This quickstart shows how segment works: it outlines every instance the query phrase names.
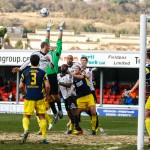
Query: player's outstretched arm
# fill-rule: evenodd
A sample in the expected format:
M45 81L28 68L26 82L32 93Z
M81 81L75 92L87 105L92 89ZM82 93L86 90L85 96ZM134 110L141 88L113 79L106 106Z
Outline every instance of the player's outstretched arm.
M29 58L20 68L16 67L12 69L12 71L13 73L22 71L23 69L27 67L30 63L30 62Z
M63 27L65 23L65 21L63 20L58 23L59 29L60 33L59 31L58 39L62 39L63 33Z
M139 79L135 84L132 89L127 91L127 93L130 93L134 91L138 88L139 84Z
M12 72L15 73L16 72L20 72L22 70L20 68L16 67L12 69Z
M47 25L47 26L46 39L50 40L50 31L53 25L54 25L52 20L48 20Z

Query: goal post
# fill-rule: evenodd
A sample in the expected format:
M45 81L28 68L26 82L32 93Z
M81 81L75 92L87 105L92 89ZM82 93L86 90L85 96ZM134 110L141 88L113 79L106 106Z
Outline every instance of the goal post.
M144 91L146 84L146 77L145 73L146 61L146 51L147 35L147 21L150 20L150 19L147 15L143 14L141 14L140 19L140 60L139 77L139 99L138 116L138 129L137 146L137 150L143 150L144 148L144 116L145 108L144 110L145 102L145 89Z

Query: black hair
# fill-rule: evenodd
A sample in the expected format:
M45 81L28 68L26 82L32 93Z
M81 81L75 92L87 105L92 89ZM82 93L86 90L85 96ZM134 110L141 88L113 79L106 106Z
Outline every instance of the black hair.
M88 62L88 58L84 56L82 56L81 59L85 59L86 61L87 62Z
M30 60L32 66L38 66L40 59L38 55L34 54L35 55L31 55Z
M76 65L74 66L79 68L79 70L81 70L81 67L78 65Z
M64 64L60 67L65 66L68 70L68 65L66 64Z
M72 57L73 60L73 56L71 55L66 56L68 57Z

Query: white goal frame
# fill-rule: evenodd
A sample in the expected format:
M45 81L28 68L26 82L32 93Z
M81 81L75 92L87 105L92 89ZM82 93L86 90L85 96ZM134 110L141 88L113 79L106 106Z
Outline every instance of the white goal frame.
M139 77L139 99L138 116L138 128L137 145L137 150L144 150L144 117L145 107L144 109L145 103L145 95L146 91L144 90L146 85L146 77L145 73L146 59L146 54L147 38L147 23L150 19L150 17L144 14L141 14L140 19L140 60Z

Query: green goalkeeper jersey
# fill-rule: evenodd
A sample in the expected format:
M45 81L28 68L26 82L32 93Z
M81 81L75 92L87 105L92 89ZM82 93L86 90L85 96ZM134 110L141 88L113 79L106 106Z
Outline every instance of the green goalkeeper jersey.
M62 49L62 39L58 39L57 42L56 46L57 46L55 51L49 51L48 54L51 54L54 66L54 68L52 69L48 66L46 69L46 71L47 75L54 74L54 73L58 73L58 63L61 55ZM45 41L46 42L49 44L50 44L50 42L47 38Z

